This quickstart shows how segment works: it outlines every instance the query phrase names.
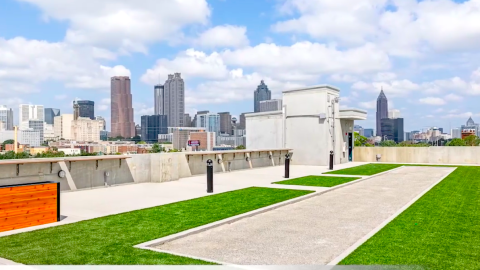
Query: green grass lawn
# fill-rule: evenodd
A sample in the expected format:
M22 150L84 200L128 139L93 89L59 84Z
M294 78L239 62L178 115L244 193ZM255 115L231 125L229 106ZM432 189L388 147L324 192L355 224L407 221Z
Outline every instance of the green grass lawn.
M390 223L342 261L341 265L420 265L430 269L480 269L480 167L472 167L464 166L457 169Z
M265 188L254 187L161 206L108 216L50 228L8 236L0 238L0 257L24 264L46 265L81 265L85 264L106 265L136 265L171 264L183 265L188 264L210 264L203 261L162 253L132 247L139 244L247 212L297 197L311 193L312 191Z
M397 168L405 165L399 164L392 164L376 163L372 163L344 169L323 173L326 174L331 174L352 175L369 175L367 176L373 175L390 170Z
M291 185L310 186L327 187L331 187L342 184L352 181L357 180L362 178L358 177L346 177L326 176L307 176L303 177L292 179L276 182L272 183L274 184Z

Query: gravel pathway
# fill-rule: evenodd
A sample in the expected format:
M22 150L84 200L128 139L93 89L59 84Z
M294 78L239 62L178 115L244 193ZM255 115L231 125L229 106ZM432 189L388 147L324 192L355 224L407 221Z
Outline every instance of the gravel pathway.
M346 250L438 180L452 172L455 168L429 167L403 167L392 172L371 178L361 182L335 190L301 202L289 205L261 214L170 242L154 248L164 251L234 264L249 265L303 265L308 264L325 265Z

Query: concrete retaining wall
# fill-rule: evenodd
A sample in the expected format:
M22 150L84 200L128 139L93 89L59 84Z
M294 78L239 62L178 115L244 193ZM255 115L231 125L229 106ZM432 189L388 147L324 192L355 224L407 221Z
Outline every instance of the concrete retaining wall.
M358 147L354 148L354 161L361 162L376 162L376 155L380 153L381 157L380 162L405 163L445 164L454 164L458 165L465 164L480 164L480 147L453 147L446 146L442 147Z
M18 164L4 164L13 161L0 161L0 186L48 181L60 181L61 191L83 189L87 189L131 183L160 182L173 181L182 178L206 173L206 161L211 158L214 162L214 172L221 172L280 165L284 164L284 159L289 150L285 149L272 150L250 151L243 150L210 152L163 153L155 154L143 154L124 156L120 159L103 159L102 156L84 158L86 159L71 158L37 159L15 160ZM65 178L60 178L57 173L61 170L65 171L67 175ZM246 161L247 156L250 157L250 161Z

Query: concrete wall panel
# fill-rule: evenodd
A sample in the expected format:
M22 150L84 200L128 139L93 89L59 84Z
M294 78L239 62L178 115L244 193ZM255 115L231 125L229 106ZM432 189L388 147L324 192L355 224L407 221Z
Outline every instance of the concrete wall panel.
M363 162L376 162L376 155L381 154L381 162L404 163L414 163L437 164L480 164L480 147L451 147L446 146L442 147L356 147L354 150L354 161Z

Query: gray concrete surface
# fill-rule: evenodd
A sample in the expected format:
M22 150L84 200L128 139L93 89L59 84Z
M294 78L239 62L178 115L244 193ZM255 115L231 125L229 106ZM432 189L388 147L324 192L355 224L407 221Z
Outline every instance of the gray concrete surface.
M382 156L380 162L393 163L437 164L462 165L476 165L480 164L480 147L474 146L441 146L435 147L364 147L358 147L354 148L354 161L365 162L376 162L376 155L378 154Z
M201 175L179 179L181 180L161 183L147 183L129 184L105 188L89 189L61 193L61 214L65 218L60 222L48 224L5 232L0 232L0 237L2 236L45 228L115 214L162 205L200 197L212 195L206 192L206 175ZM284 167L280 166L244 170L227 173L219 173L214 175L214 194L255 186L266 187L296 189L304 189L322 191L329 188L279 185L271 185L272 182L284 180ZM291 165L290 177L294 178L309 175L318 175L328 170L327 166L309 166ZM348 163L339 165L335 168L346 168L360 165L364 163Z
M404 167L388 173L293 204L196 234L155 247L157 250L234 264L249 265L295 265L312 264L325 265L335 258L390 217L417 196L454 170L456 168L424 167Z

